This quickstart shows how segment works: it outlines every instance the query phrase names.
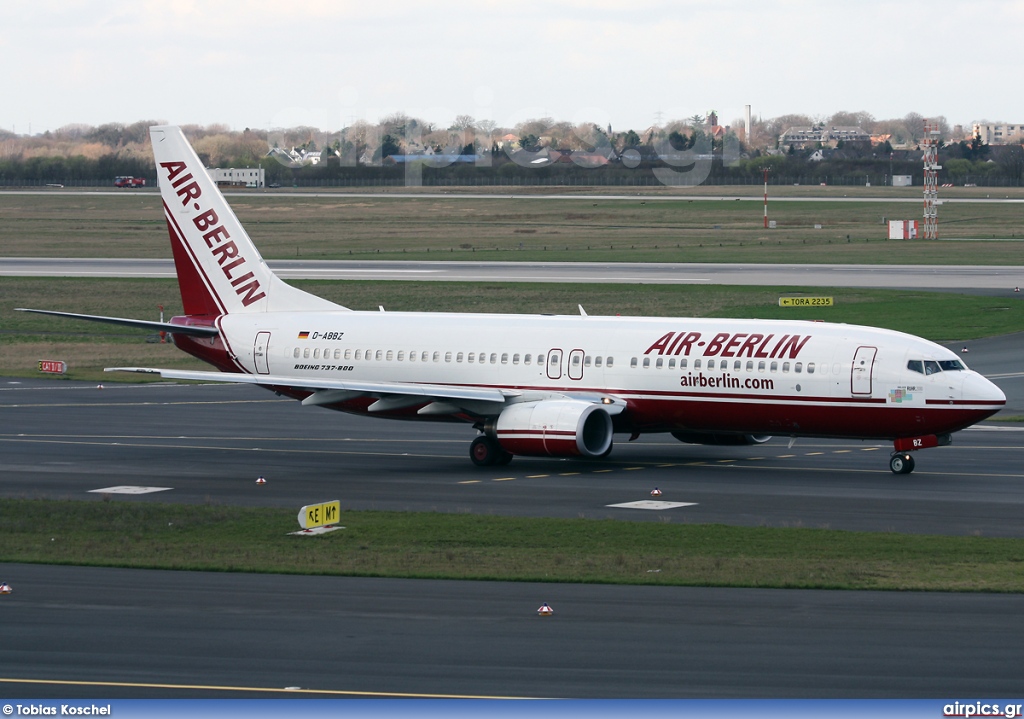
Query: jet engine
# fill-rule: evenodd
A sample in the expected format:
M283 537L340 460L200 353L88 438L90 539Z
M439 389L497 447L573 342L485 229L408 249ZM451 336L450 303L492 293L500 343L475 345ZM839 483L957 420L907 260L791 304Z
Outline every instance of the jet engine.
M751 445L764 443L770 440L772 436L766 435L738 434L711 432L687 431L673 431L671 435L681 442L696 444L711 445L734 446Z
M605 456L611 449L613 429L611 416L601 405L580 400L568 399L553 399L511 405L502 411L495 424L494 429L498 442L504 450L515 455L568 457L579 456L590 458Z

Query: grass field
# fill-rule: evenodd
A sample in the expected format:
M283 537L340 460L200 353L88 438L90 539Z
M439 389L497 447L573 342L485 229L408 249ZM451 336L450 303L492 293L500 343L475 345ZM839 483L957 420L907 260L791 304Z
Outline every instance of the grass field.
M199 570L490 580L752 587L1024 592L1024 539L901 535L812 529L777 529L602 520L531 519L431 513L343 512L339 523L346 528L320 537L291 537L285 533L298 530L293 510L159 504L130 501L0 500L0 561Z
M999 298L914 291L842 289L824 290L837 301L832 308L779 308L778 298L795 290L822 292L813 288L577 284L389 282L337 281L296 281L296 286L353 309L376 310L379 304L392 311L430 311L576 314L581 303L590 315L817 319L878 326L905 331L938 341L959 341L1024 330L1024 303ZM3 278L0 284L0 373L13 376L35 376L38 359L64 359L70 366L69 379L119 379L102 373L102 367L122 365L209 369L168 344L153 344L154 336L138 330L75 321L12 311L17 306L158 320L157 305L164 305L167 318L183 310L175 280L39 278Z
M265 258L354 259L488 259L538 261L863 263L870 264L1020 264L1024 246L1024 204L946 204L940 210L940 242L888 241L884 219L912 219L920 217L920 205L880 200L865 202L830 202L778 201L769 210L779 228L765 231L761 202L708 199L698 193L669 200L560 199L439 197L383 198L337 193L316 197L256 192L228 198L233 208ZM170 257L170 252L159 197L153 193L116 195L0 194L0 253L9 257Z

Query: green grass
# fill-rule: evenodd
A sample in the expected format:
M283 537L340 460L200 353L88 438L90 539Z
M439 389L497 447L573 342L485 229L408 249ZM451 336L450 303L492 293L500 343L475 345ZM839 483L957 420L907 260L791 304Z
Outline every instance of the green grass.
M320 537L291 537L285 533L297 530L294 510L160 504L127 500L94 501L0 500L0 561L217 571L491 580L753 587L1024 592L1024 539L929 536L808 529L779 529L600 520L506 518L456 514L369 512L343 512L340 523L346 528Z
M432 259L541 261L843 263L886 264L1019 264L1024 240L1024 205L947 203L940 208L940 242L888 241L884 219L920 218L920 205L885 201L845 202L835 188L818 196L837 199L833 202L788 201L774 203L769 211L779 228L765 231L760 202L709 199L698 194L663 200L589 198L581 200L492 197L438 197L384 198L335 193L317 197L255 193L227 198L266 259ZM117 195L0 195L0 253L6 256L63 257L171 257L158 195L150 193ZM745 195L758 194L758 188L744 188Z

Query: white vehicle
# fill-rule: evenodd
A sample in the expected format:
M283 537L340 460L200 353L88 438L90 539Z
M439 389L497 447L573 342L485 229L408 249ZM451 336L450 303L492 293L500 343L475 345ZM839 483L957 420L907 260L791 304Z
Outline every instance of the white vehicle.
M118 367L116 371L158 373L164 378L252 383L294 398L306 405L393 419L458 422L473 426L479 434L470 446L471 461L482 466L507 463L514 455L601 458L611 453L614 434L670 433L683 442L711 444L755 444L773 435L893 440L890 470L909 474L915 464L911 451L950 443L950 434L989 417L1006 404L1003 392L946 348L912 335L870 327L799 321L613 317L577 316L379 312L352 311L285 284L270 270L177 126L151 127L152 142L185 315L164 323L29 310L170 332L176 346L218 368L219 373Z

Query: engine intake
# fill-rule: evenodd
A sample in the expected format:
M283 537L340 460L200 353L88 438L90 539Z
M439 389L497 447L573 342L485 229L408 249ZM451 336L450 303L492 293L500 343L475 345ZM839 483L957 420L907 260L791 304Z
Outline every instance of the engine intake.
M495 425L496 438L502 447L513 454L527 456L551 456L558 457L579 456L591 458L604 456L611 448L613 429L611 417L601 405L579 400L566 399L562 400L547 400L510 405L500 414Z

